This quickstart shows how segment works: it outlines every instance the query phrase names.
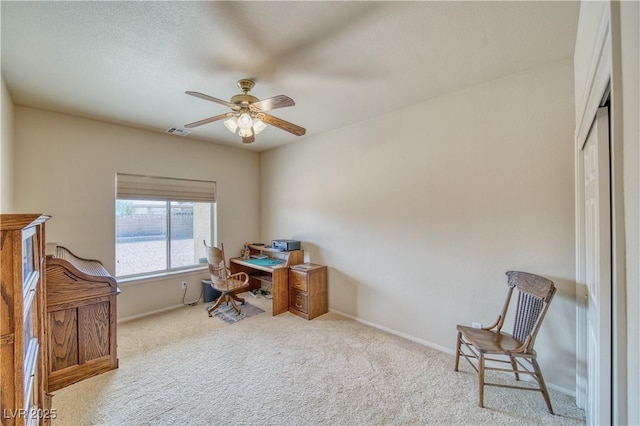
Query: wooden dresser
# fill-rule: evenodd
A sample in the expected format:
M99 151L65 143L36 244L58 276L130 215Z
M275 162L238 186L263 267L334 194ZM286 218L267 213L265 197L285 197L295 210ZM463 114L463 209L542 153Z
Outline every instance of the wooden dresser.
M119 292L116 280L109 274L100 261L81 258L62 246L49 249L52 253L46 257L47 288L46 307L48 318L48 391L53 391L85 379L118 367L116 333L116 297Z
M39 214L1 214L0 218L1 240L0 255L0 271L1 287L0 310L0 415L2 425L46 424L56 415L51 409L51 397L47 393L46 355L47 351L45 308L45 270L44 266L45 236L45 222L51 217Z
M327 271L327 266L306 263L290 267L289 272L289 312L297 315L309 320L328 312Z

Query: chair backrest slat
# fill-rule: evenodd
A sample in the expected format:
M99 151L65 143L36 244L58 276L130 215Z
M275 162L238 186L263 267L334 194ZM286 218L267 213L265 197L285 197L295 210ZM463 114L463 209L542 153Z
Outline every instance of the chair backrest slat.
M516 315L512 334L515 339L523 343L531 333L544 306L543 300L529 294L520 291L518 294L516 309Z

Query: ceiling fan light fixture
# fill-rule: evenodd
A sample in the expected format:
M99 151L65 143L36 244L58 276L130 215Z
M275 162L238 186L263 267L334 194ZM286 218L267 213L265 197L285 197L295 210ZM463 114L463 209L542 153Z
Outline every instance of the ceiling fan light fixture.
M247 130L251 129L253 122L253 120L249 114L245 112L240 115L237 120L238 127L240 127L240 129L247 129Z
M230 118L224 121L223 123L225 126L230 132L235 134L236 131L238 127L238 125L236 117L230 117Z
M253 128L254 132L256 135L260 133L267 127L265 123L262 120L258 119L254 119L253 122Z

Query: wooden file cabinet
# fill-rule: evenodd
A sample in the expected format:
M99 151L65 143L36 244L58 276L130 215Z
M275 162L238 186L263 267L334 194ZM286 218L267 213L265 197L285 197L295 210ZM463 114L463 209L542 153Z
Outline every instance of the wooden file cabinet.
M289 271L289 312L297 315L309 320L328 312L327 273L327 267L322 265L308 264L304 264L297 267L292 267Z

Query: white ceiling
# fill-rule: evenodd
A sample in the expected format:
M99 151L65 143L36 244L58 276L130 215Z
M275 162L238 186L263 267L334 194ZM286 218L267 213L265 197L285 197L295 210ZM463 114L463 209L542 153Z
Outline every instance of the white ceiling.
M255 78L256 86L250 93L261 99L285 93L296 101L296 106L272 111L273 115L307 128L304 139L477 84L573 56L579 9L578 2L238 2L1 2L1 46L2 74L14 103L158 132L229 111L224 106L183 94L189 89L227 100L240 91L235 84L239 78ZM261 151L301 139L271 126L257 136L255 144L243 145L239 136L230 134L220 121L196 128L186 137Z

